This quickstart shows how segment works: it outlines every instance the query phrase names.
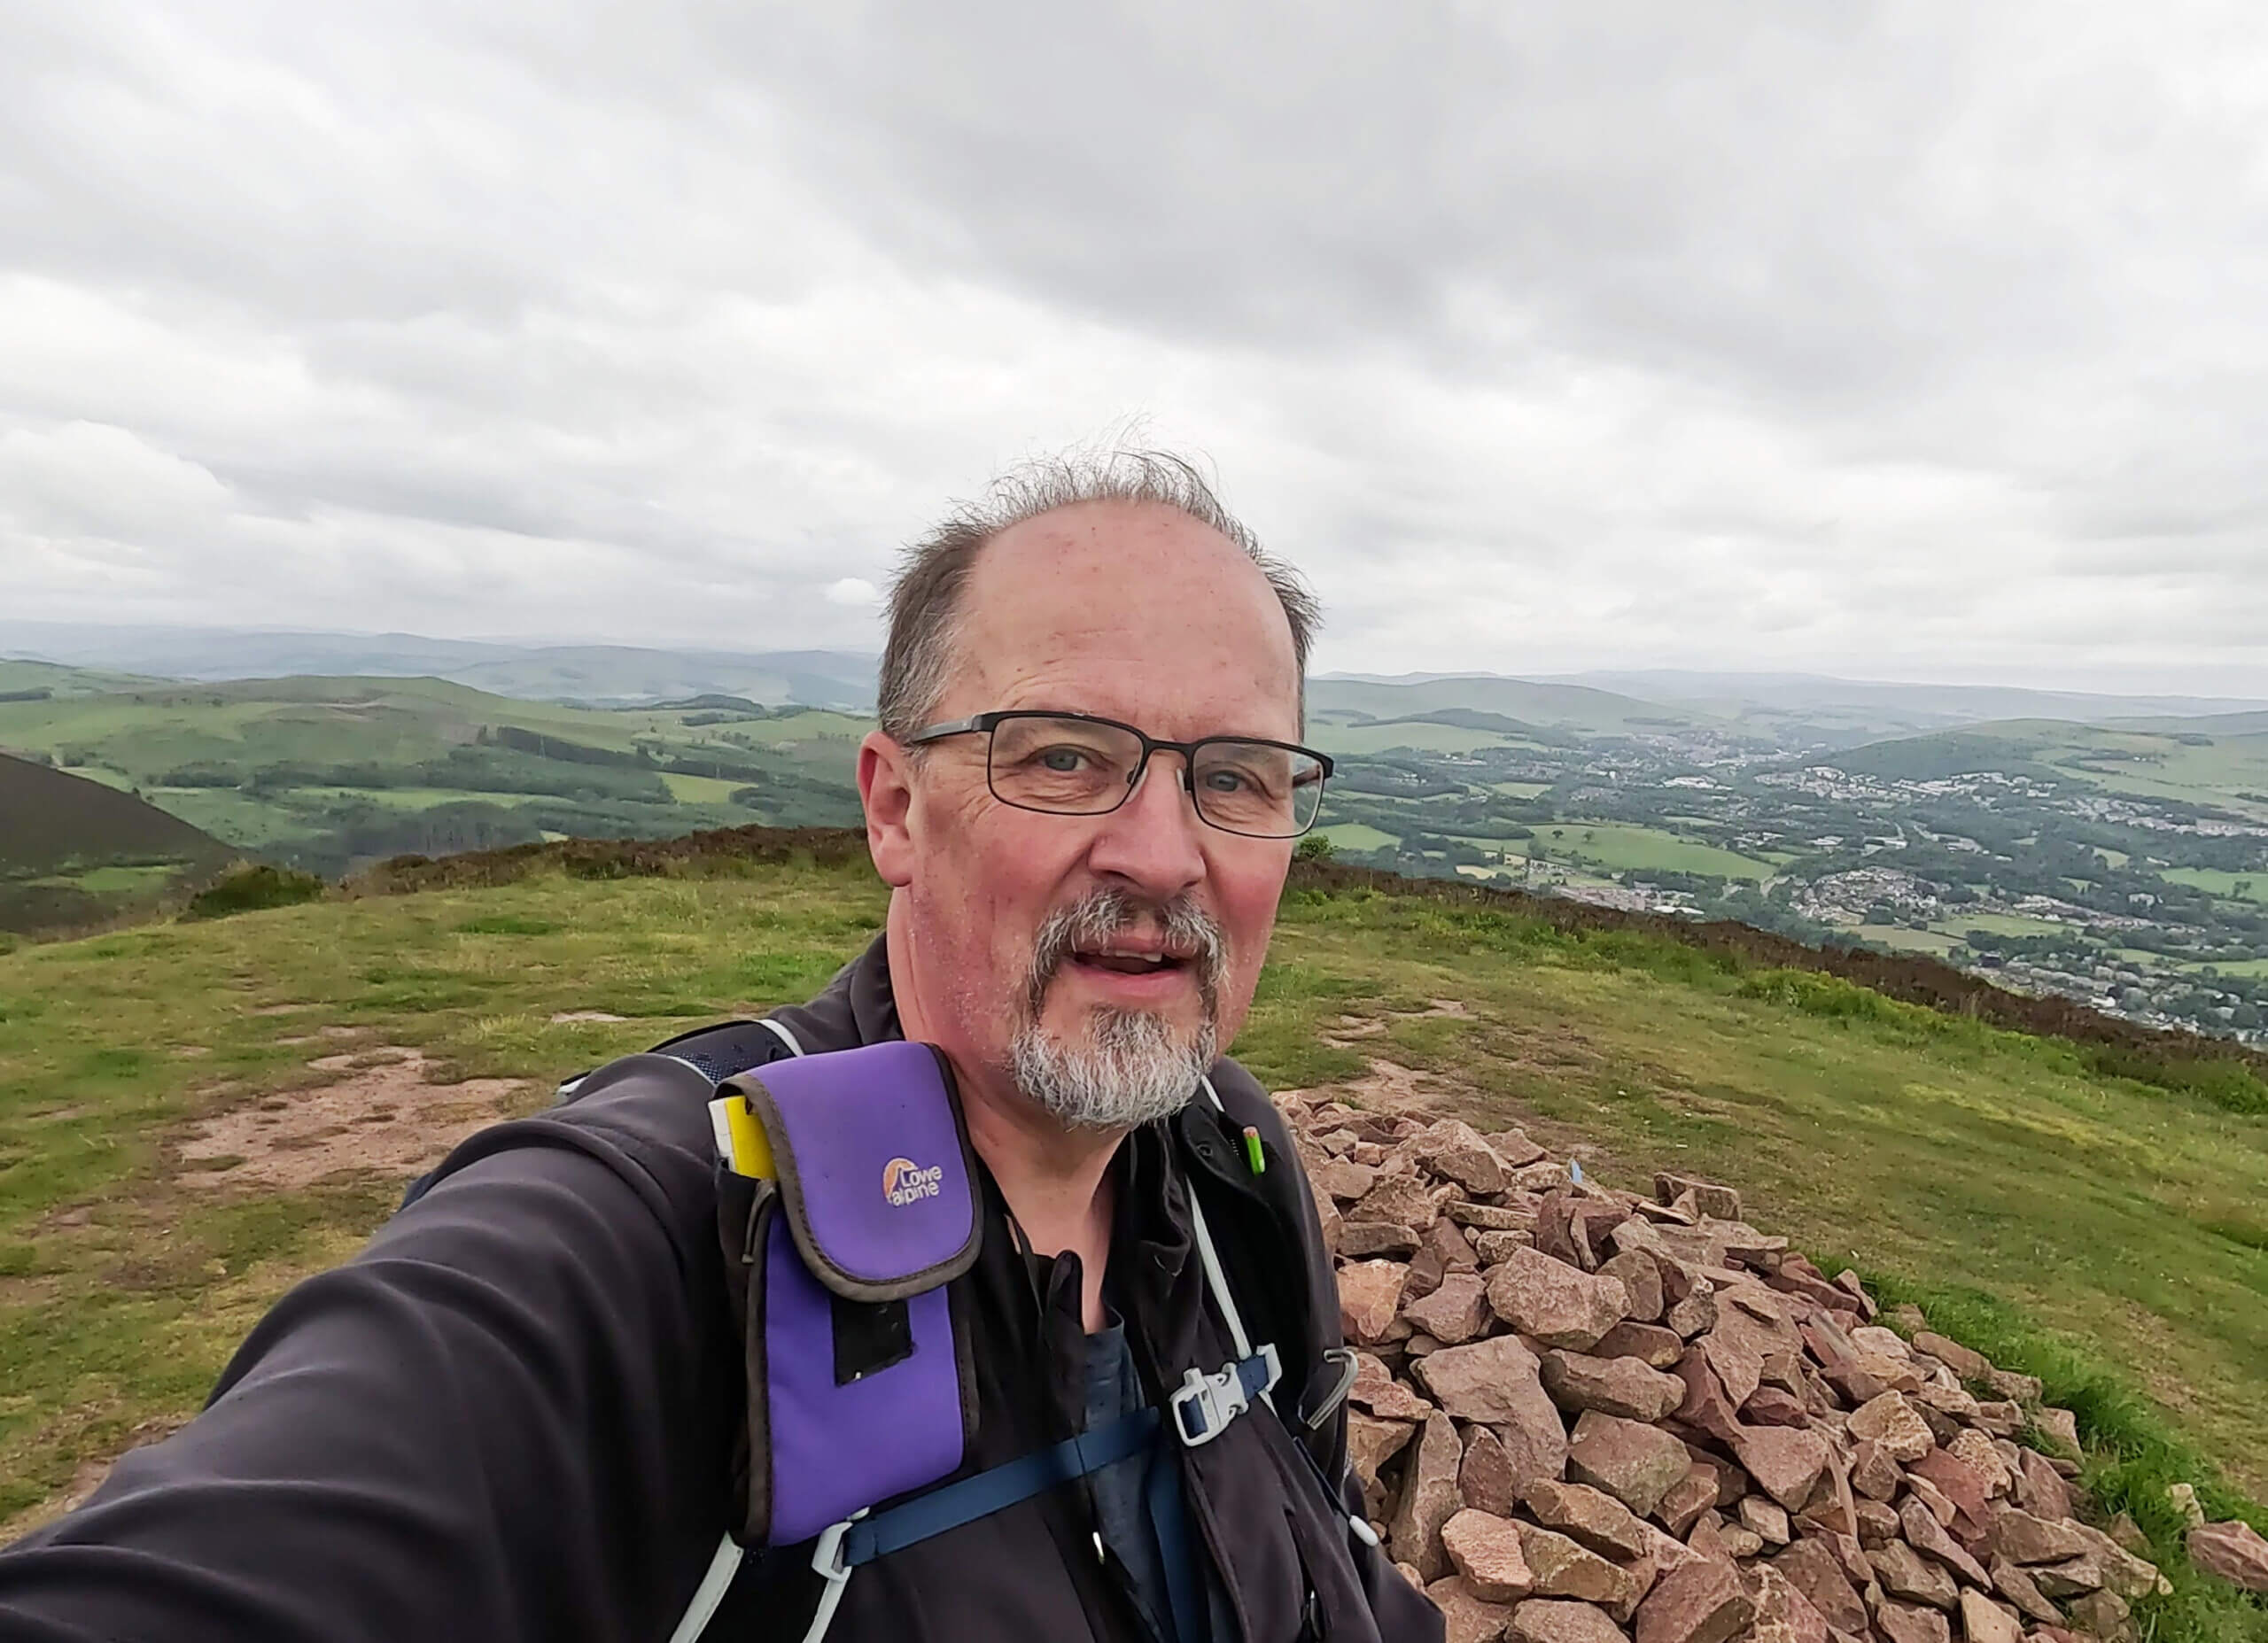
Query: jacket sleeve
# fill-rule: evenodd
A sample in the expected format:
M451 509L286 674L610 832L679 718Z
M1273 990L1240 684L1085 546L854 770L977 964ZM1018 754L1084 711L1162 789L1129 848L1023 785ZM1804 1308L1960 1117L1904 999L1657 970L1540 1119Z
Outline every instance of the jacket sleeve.
M656 1177L605 1135L543 1118L502 1127L346 1265L298 1285L241 1347L204 1413L168 1440L128 1454L89 1502L0 1553L0 1634L16 1643L349 1643L361 1639L650 1639L666 1636L714 1552L726 1513L729 1435L718 1321L687 1298L722 1292Z

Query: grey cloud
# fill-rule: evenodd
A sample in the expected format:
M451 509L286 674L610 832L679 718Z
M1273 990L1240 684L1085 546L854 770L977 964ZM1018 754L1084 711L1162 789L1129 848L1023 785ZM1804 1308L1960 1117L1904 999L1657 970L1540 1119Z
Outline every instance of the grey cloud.
M2268 49L2223 8L1767 4L1730 14L1657 2L1528 6L889 4L176 9L89 0L14 31L0 68L0 549L16 600L58 616L132 598L151 616L295 622L668 640L686 619L808 628L809 643L871 644L873 613L827 589L884 576L896 545L998 464L1153 411L1157 433L1218 458L1228 492L1332 604L1325 666L2022 666L2077 684L2105 668L2243 673L2268 579L2257 453L2268 432L2267 189Z

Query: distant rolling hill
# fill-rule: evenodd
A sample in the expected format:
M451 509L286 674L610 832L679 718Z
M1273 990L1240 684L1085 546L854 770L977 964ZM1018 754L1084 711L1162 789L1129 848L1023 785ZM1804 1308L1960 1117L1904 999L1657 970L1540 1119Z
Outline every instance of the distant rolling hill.
M159 683L145 676L103 671L42 661L0 658L0 701L78 697Z
M129 906L154 900L180 881L208 872L231 858L235 851L200 830L122 790L32 762L0 754L0 930L24 932L84 926Z
M1744 730L1795 743L1854 744L1881 737L2016 720L2054 720L2092 725L2142 717L2167 721L2268 707L2262 701L2171 695L2116 694L2000 686L1852 680L1816 675L1645 670L1592 672L1555 678L1546 682L1594 687L1707 713L1738 724Z
M2047 719L2012 720L1877 742L1834 754L1830 763L1845 771L1891 779L1930 779L1988 770L2088 781L2109 791L2201 804L2268 820L2268 714L2247 713L2097 726Z
M1455 709L1499 716L1536 727L1598 733L1635 733L1673 726L1691 730L1707 727L1712 716L1690 709L1672 707L1582 686L1542 683L1490 675L1389 678L1325 675L1309 681L1308 701L1310 715L1343 721L1409 719Z
M601 709L509 697L433 678L297 678L155 683L101 694L0 701L0 748L74 770L113 787L140 790L152 803L243 852L330 875L380 856L501 847L554 834L649 838L757 820L785 825L843 823L858 815L851 777L865 717L799 707L765 707L707 692L681 699L679 707Z
M750 653L694 647L534 644L438 639L401 633L282 632L233 629L123 628L82 624L0 621L0 652L46 662L196 681L298 676L434 678L518 699L637 706L707 694L735 694L771 705L788 703L866 712L874 704L876 658L867 654L819 650Z

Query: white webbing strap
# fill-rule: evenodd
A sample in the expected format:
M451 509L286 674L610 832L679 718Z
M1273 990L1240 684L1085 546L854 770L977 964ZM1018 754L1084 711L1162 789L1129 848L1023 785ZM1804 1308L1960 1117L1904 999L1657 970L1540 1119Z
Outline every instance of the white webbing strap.
M1230 1289L1193 1185L1189 1195L1192 1231L1208 1284L1220 1309L1239 1358L1250 1357L1252 1349ZM1379 1535L1360 1515L1346 1514L1351 1533L1374 1549L1380 1545ZM1225 1114L1225 1108L1208 1075L1200 1079L1205 1093L1216 1109ZM1263 1391L1261 1399L1273 1413L1272 1395Z
M1192 1231L1207 1283L1222 1314L1239 1360L1252 1357L1253 1349L1231 1292L1193 1185L1188 1192ZM1202 1087L1217 1111L1226 1112L1208 1076L1202 1076ZM1272 1396L1263 1391L1261 1400L1273 1412Z
M740 1566L743 1554L742 1546L728 1532L722 1539L679 1624L671 1635L670 1643L695 1643L720 1605ZM793 1033L781 1022L766 1018L757 1023L775 1035L796 1058L805 1053ZM831 1618L832 1606L828 1605L826 1612Z
M781 1041L795 1057L802 1057L805 1052L795 1035L784 1025L773 1018L763 1018L758 1024L769 1030Z
M670 1643L695 1643L716 1612L737 1571L743 1554L738 1543L728 1534L724 1537L691 1601L670 1639Z

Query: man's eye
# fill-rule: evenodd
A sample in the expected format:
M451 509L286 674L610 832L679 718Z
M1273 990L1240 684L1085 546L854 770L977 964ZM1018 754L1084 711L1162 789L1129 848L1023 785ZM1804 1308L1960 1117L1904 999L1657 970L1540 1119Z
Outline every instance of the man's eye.
M1059 747L1045 750L1037 756L1037 763L1052 773L1076 773L1089 762L1091 756L1082 749L1066 747Z
M1207 772L1205 778L1206 785L1214 792L1226 794L1238 792L1252 786L1251 779L1243 772L1229 769L1216 768Z

